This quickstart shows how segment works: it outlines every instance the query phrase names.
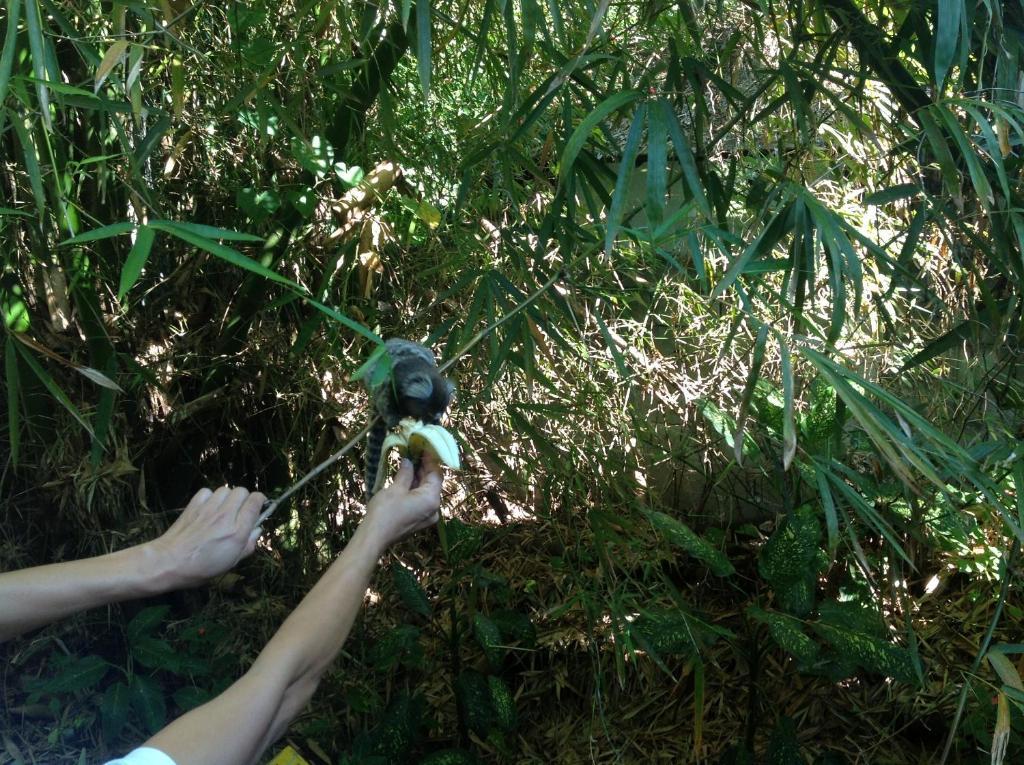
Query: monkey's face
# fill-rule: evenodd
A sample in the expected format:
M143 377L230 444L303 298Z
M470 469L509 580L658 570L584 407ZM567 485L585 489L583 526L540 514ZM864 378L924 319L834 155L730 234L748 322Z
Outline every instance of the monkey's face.
M434 370L418 370L404 374L405 370L396 365L395 373L396 389L396 401L401 417L411 417L429 424L439 424L451 398L452 386Z
M429 393L425 395L399 395L399 406L404 416L412 417L429 424L438 424L448 405L450 396L448 386L441 381L431 381Z

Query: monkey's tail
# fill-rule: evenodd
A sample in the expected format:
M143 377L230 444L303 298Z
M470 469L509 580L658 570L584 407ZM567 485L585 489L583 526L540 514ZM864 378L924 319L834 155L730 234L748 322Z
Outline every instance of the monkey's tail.
M383 443L386 437L388 429L383 419L378 417L369 432L366 452L365 465L366 496L368 501L373 495L379 474Z

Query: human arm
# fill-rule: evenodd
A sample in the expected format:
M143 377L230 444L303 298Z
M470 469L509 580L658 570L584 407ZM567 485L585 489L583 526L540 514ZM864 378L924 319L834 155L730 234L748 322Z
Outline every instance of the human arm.
M242 488L231 489L225 486L212 492L208 489L201 489L164 535L150 542L92 558L47 565L0 574L0 642L73 613L101 605L196 585L231 568L238 560L252 552L259 534L254 524L265 497Z
M341 555L333 563L269 641L246 674L216 698L172 722L145 743L167 754L179 765L241 765L254 761L265 748L279 737L312 696L322 676L342 646L360 608L373 571L381 554L396 540L437 522L442 477L437 462L426 453L418 476L407 460L390 486L376 495L368 506L366 516Z

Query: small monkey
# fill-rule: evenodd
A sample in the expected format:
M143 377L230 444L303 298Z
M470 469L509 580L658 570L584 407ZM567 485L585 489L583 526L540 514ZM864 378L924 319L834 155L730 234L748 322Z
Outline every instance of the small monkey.
M379 416L368 435L365 472L367 497L371 497L380 467L382 446L388 431L398 425L400 420L409 417L431 424L439 424L452 398L454 386L440 374L432 351L419 343L403 339L393 338L386 341L385 346L390 365L390 374L375 383L377 365L389 362L381 359L367 370L365 378L372 408L371 417Z

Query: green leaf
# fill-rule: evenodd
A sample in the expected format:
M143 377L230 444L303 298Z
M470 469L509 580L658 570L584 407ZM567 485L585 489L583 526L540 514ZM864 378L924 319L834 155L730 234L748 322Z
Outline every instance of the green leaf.
M416 52L419 76L424 99L426 101L429 95L431 72L431 27L432 23L431 12L431 0L417 0L416 28L417 34L417 48Z
M155 670L161 670L176 673L180 670L179 658L174 649L164 640L142 635L131 644L131 654L133 661L142 666Z
M651 523L662 536L688 554L706 564L716 576L729 576L736 572L734 567L724 554L690 529L686 524L664 513L658 511L644 510L645 514Z
M7 0L7 17L6 30L0 58L0 109L6 99L16 46L15 43L21 16L21 0Z
M483 650L492 671L499 670L504 660L505 654L505 649L503 645L499 628L492 620L478 611L474 616L473 628L475 637Z
M22 119L14 119L11 123L15 130L19 144L22 149L22 155L24 162L24 171L28 174L33 198L40 220L45 219L48 206L42 178L42 173L39 163L39 155L31 134Z
M830 565L834 562L838 545L839 530L838 521L838 516L833 496L826 477L823 473L824 468L815 461L816 469L815 474L816 483L826 519L827 540Z
M753 350L751 362L742 396L733 439L734 455L738 464L742 465L742 459L744 439L743 438L745 423L748 417L751 400L758 381L765 354L766 341L769 328L768 324L762 324L758 331Z
M75 245L93 241L105 239L125 234L136 230L136 224L128 222L119 222L88 231L60 242L59 246Z
M197 233L190 228L182 226L176 222L160 220L150 221L149 227L172 235L234 265L273 281L293 288L301 292L306 292L300 285L233 249Z
M133 162L137 168L144 163L163 137L171 127L171 120L169 116L163 115L154 123L140 142L135 151L133 157Z
M960 44L963 21L965 0L938 0L936 19L934 75L937 90L940 94Z
M125 725L130 708L129 688L125 683L118 681L107 687L100 702L100 710L104 740L108 747L113 745L118 738Z
M140 719L145 729L150 733L154 733L164 727L166 720L166 703L163 689L158 682L151 678L138 675L131 677L129 688L131 705L136 714Z
M118 294L118 299L121 301L138 279L145 264L150 254L155 237L155 230L146 226L141 226L138 231L135 242L125 261L121 271Z
M129 643L133 643L143 637L152 636L153 632L165 619L170 610L170 606L165 605L151 606L143 609L131 619L126 628L126 635Z
M630 375L628 367L615 339L612 336L599 311L596 311L592 314L595 319L601 334L619 372L623 379L627 379Z
M648 219L653 226L658 226L662 221L667 190L667 131L665 110L660 107L649 110L648 121L647 198L646 203Z
M456 679L454 686L460 716L471 731L485 740L498 721L498 716L493 703L491 689L484 675L474 670L463 670Z
M45 387L88 433L90 437L94 436L91 426L63 391L25 348L18 342L15 347L29 367Z
M793 375L790 350L788 345L780 335L779 340L784 407L783 414L783 470L788 470L794 458L797 446L797 441L794 414L794 390Z
M916 197L921 193L921 187L917 184L908 183L895 185L866 195L863 199L864 206L880 206L904 199Z
M179 229L191 232L199 236L211 239L260 243L265 241L263 237L213 226L179 221L153 221L168 223Z
M700 209L708 220L712 220L713 216L710 206L705 194L692 150L685 138L680 124L668 101L663 98L659 100L658 106L662 111L676 152L677 158L681 165L687 185L697 202Z
M29 42L29 46L39 105L38 111L47 132L52 130L50 101L46 83L49 79L58 83L61 77L48 66L51 60L49 55L48 42L43 32L37 0L27 0L25 7L26 30ZM21 121L16 119L13 124L18 125Z
M605 250L607 257L611 256L614 245L615 237L621 223L626 195L629 189L629 183L633 172L640 141L643 131L643 125L647 108L646 103L641 103L637 108L627 137L619 167L609 212L606 223Z
M495 710L497 723L506 732L512 732L517 726L517 714L515 701L507 684L501 678L494 676L488 676L488 684L490 689L492 703Z
M563 150L560 162L559 175L559 185L563 186L567 182L579 153L590 138L593 130L612 113L635 100L640 96L640 92L636 90L628 90L612 94L583 119L570 136Z
M431 608L429 600L416 578L407 568L397 561L392 564L392 579L399 596L406 608L413 612L425 617L429 618L431 614Z
M774 641L785 650L803 663L810 664L818 656L819 646L803 630L801 621L790 616L775 612L767 612L753 606L747 609L748 616L766 625Z
M43 681L32 683L30 690L48 693L68 693L93 688L101 682L111 668L110 664L100 656L94 655L89 655L79 658L70 656L60 667L59 673L53 677Z

